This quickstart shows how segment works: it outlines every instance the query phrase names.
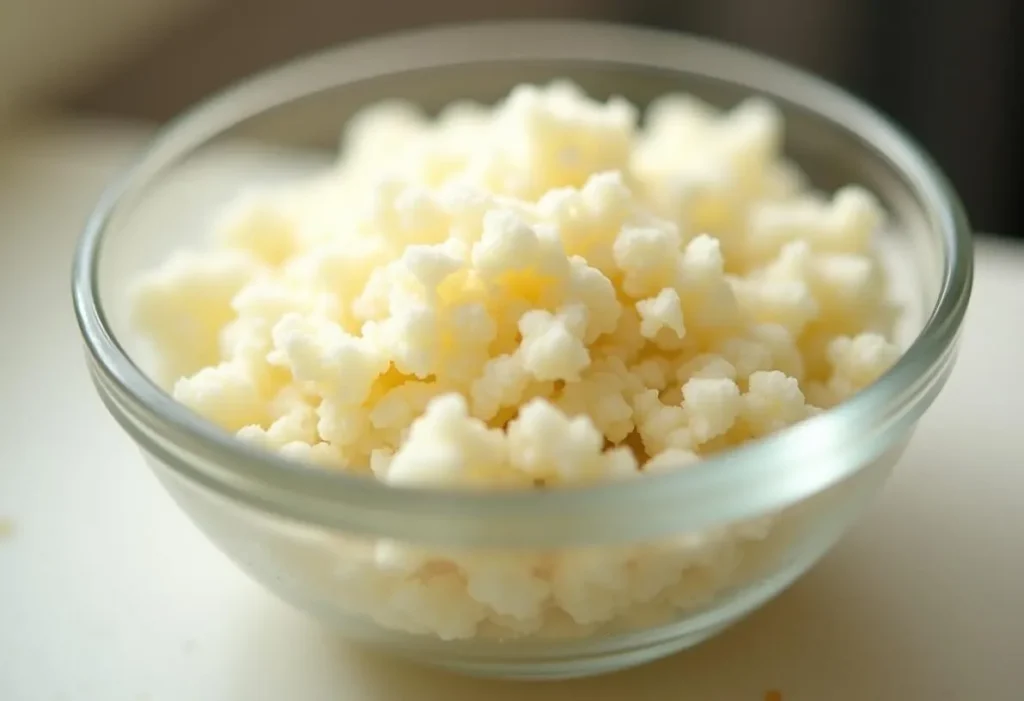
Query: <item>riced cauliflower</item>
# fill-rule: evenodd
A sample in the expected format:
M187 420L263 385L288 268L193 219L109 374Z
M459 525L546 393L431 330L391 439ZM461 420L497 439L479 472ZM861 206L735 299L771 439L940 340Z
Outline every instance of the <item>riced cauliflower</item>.
M246 441L292 459L397 485L430 488L536 489L639 478L645 473L686 470L706 456L794 424L851 396L878 378L900 354L891 338L895 315L873 240L884 219L875 197L852 184L829 197L808 188L799 170L780 155L782 123L772 104L752 98L724 114L688 96L666 96L649 105L642 126L638 109L621 99L597 102L566 81L518 88L496 107L455 104L432 120L401 102L371 107L350 122L336 168L283 190L245 195L211 223L213 246L200 254L183 252L140 280L134 295L133 323L159 357L156 373L179 402ZM769 537L771 518L647 545L530 554L436 552L380 539L337 565L338 590L348 607L385 627L449 639L470 638L489 630L502 637L548 634L567 625L581 631L658 606L683 611L728 588L746 542Z

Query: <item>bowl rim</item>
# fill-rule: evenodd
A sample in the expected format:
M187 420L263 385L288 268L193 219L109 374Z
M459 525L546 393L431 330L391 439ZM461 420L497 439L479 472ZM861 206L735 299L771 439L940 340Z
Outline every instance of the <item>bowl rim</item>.
M972 285L973 263L970 228L958 197L940 170L915 142L876 111L839 88L801 70L741 48L672 31L581 21L502 21L452 25L405 31L346 44L291 61L243 80L195 105L160 130L136 162L104 192L80 236L72 268L72 300L95 384L111 412L141 446L180 474L232 499L290 519L358 532L448 543L588 543L598 537L629 540L738 519L784 507L845 478L882 451L865 434L888 431L918 417L934 398L951 368ZM700 74L753 88L772 99L781 98L864 139L882 154L912 188L944 253L938 298L916 339L884 377L832 409L780 431L701 461L687 470L624 481L538 491L502 491L393 487L364 477L297 463L244 443L176 402L138 367L116 339L100 302L99 269L105 233L114 216L178 159L243 120L279 105L354 82L406 71L489 61L561 61L597 62L662 70L698 64ZM786 455L786 470L780 470L778 455ZM487 514L487 527L481 527L480 514Z

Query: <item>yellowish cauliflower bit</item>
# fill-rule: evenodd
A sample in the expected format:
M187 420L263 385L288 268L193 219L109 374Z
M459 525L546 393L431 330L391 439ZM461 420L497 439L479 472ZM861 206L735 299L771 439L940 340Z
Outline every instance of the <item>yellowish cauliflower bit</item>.
M536 380L578 380L581 371L590 364L589 353L582 340L586 318L586 310L574 305L555 315L543 310L533 310L520 317L519 328L523 339L518 352L524 367Z
M515 88L496 115L497 165L507 169L492 174L493 183L499 191L525 198L535 198L554 188L583 185L592 173L610 170L624 170L628 163L637 116L636 108L619 97L603 104L591 102L575 85L559 81L544 89L526 85Z
M631 375L638 379L642 386L648 389L665 390L668 386L671 378L674 374L674 365L671 359L655 356L644 360L632 366L628 371Z
M634 396L634 407L637 429L647 456L656 455L671 447L680 448L690 448L693 442L689 426L689 418L685 409L681 405L663 403L656 390L648 390Z
M739 252L743 246L743 213L749 204L771 188L778 171L770 167L776 162L781 136L781 117L775 109L763 101L749 100L739 105L730 113L722 115L706 104L688 96L666 96L655 101L649 109L646 129L638 137L632 159L632 170L656 211L677 223L683 231L709 233L721 239L728 252Z
M808 417L808 412L803 394L796 379L777 371L759 371L749 375L748 390L743 399L741 414L745 422L755 435L765 435Z
M459 561L466 575L468 594L477 601L490 607L495 613L522 621L538 621L543 614L543 607L551 592L551 583L536 574L536 563L534 558L503 554L496 554L492 556Z
M725 379L694 378L687 381L683 387L684 407L690 422L689 426L690 432L697 444L703 443L726 433L732 426L739 413L741 407L739 389L733 380Z
M233 297L258 275L260 267L253 258L243 252L221 251L216 256L182 252L174 255L159 269L139 280L133 291L131 321L141 336L148 340L156 355L158 366L155 370L159 380L171 382L219 362L219 331L235 317L230 303Z
M359 405L366 400L375 380L387 370L387 362L366 339L349 335L338 326L326 320L320 320L292 313L282 318L273 329L273 351L268 354L268 362L288 369L296 381L315 387L319 394L344 404Z
M600 336L614 332L618 325L621 312L621 307L617 299L616 288L608 278L598 270L588 265L584 259L574 255L570 260L570 267L565 292L565 303L570 304L581 304L587 310L587 325L583 340L588 344L594 343Z
M189 377L183 377L176 382L173 389L173 398L229 431L237 431L248 425L259 425L267 419L267 407L256 382L243 364L236 361L230 361L203 369Z
M236 202L225 211L214 227L214 239L226 248L245 251L269 265L279 265L297 252L299 247L297 221L279 204L270 197L250 195Z
M899 356L899 350L897 346L880 335L873 333L867 333L852 337L838 337L828 345L828 357L832 367L832 373L828 383L828 388L835 402L842 401L875 381L894 364Z
M659 332L666 329L674 333L677 338L682 339L686 334L679 295L677 291L671 288L665 288L655 297L637 302L636 307L641 320L640 332L645 338L653 340L657 337Z
M839 403L878 379L900 355L891 338L895 312L875 242L884 214L876 197L854 184L828 195L813 192L798 167L781 156L783 124L777 109L754 98L723 112L688 96L668 95L652 102L642 123L636 108L619 98L595 101L566 81L544 86L521 86L495 106L454 103L432 120L414 105L394 101L369 108L346 126L341 157L328 171L282 189L244 194L211 220L212 250L174 255L135 286L131 321L155 353L154 373L181 403L249 443L283 457L404 487L526 489L562 487L689 469L713 453L779 430ZM459 552L383 540L355 545L332 542L331 568L340 601L386 628L448 638L585 635L612 620L650 622L703 604L736 582L746 544L773 537L775 516L645 544L541 553Z
M267 449L278 451L286 445L297 442L312 445L317 444L319 440L317 426L319 420L316 410L312 406L303 405L277 418L265 430L257 424L251 424L240 429L237 434L239 438L250 441Z
M494 418L502 408L517 406L529 385L530 377L519 355L502 355L487 361L482 375L473 382L470 392L474 416L488 421Z
M611 551L603 548L583 549L565 554L557 564L551 576L552 599L579 624L600 623L610 620L628 605L628 564L630 553L626 551Z
M621 378L614 373L601 370L589 373L582 381L566 384L557 400L557 406L569 416L588 416L599 431L612 443L621 443L634 429L632 408L624 395L626 388Z
M533 400L521 408L519 415L508 427L508 448L512 466L534 480L541 480L548 484L568 484L616 476L607 474L608 470L623 466L617 459L609 460L603 452L604 438L587 416L569 418L545 400ZM635 471L635 464L630 467Z
M486 607L467 595L465 582L457 572L448 572L435 575L425 580L405 580L390 597L389 606L392 614L405 619L400 627L410 626L419 632L431 632L443 640L454 640L472 637L478 624L486 615Z
M786 244L799 241L807 242L815 251L865 255L870 251L871 243L882 222L883 216L881 208L874 196L859 187L847 187L838 191L830 202L824 202L815 197L804 195L782 200L754 202L748 216L746 245L744 251L744 264L749 265L763 264L775 256Z
M495 209L487 212L483 219L482 237L473 245L472 254L473 267L484 281L497 283L505 281L515 285L514 276L518 274L550 281L564 280L568 271L568 262L557 235L548 227L531 227L520 214L512 210Z
M485 423L469 415L465 400L460 395L448 394L436 398L428 405L424 414L412 423L407 439L391 460L387 470L387 483L398 485L439 486L450 484L470 486L488 483L491 476L507 475L513 484L529 484L529 479L515 480L516 474L502 469L508 459L505 437L501 430L489 428Z

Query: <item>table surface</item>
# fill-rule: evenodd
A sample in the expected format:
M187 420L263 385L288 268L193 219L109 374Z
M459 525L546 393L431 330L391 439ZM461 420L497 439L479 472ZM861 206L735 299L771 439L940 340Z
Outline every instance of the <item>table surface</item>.
M979 239L977 280L959 363L946 389L926 417L885 493L847 538L799 583L746 621L698 648L645 667L598 679L529 685L467 679L402 663L349 646L262 591L231 566L179 512L98 401L87 379L69 300L69 264L73 241L101 186L142 144L143 131L122 126L61 124L13 137L0 146L0 403L0 698L4 701L276 701L522 699L758 701L777 689L785 701L1019 701L1024 695L1024 446L1017 436L1024 413L1024 376L1015 372L1024 340L1018 325L1024 317L1024 247Z

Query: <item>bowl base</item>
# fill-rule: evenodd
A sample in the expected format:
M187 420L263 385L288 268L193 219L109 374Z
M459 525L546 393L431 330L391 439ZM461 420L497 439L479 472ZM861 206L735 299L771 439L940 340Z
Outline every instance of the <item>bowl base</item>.
M716 635L734 621L698 631L688 635L632 650L620 650L585 658L576 658L560 660L544 660L486 661L475 659L448 658L436 661L430 661L420 658L411 660L416 663L471 677L523 681L556 681L597 676L616 672L646 664L692 647Z

